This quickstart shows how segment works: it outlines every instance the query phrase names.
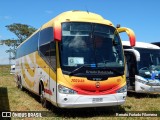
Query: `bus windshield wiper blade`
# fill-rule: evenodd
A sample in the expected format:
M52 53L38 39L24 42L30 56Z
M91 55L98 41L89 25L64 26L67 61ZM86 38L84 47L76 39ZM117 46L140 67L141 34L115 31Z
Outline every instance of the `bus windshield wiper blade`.
M72 75L77 71L84 67L96 67L96 65L94 64L85 64L83 65L82 65L79 67L75 69L71 72L70 71L69 75Z

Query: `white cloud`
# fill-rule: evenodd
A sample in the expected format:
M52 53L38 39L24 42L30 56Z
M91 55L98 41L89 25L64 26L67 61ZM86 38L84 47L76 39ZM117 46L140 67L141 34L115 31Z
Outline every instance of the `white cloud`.
M0 16L0 19L3 20L8 20L12 19L12 17L7 15L3 16Z
M6 20L13 18L10 16L4 16L3 18Z
M45 13L50 14L52 14L54 12L50 10L46 10Z

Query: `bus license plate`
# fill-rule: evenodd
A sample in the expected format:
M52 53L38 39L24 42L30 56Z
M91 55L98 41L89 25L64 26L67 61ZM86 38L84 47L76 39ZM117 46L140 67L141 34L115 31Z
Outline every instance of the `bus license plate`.
M160 91L160 89L159 88L155 88L154 91Z
M103 102L103 98L93 98L92 101L93 103L102 102Z

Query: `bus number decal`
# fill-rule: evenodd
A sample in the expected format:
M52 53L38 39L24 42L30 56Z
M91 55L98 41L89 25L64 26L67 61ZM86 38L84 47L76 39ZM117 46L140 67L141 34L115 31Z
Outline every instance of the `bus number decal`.
M71 82L84 82L84 79L71 79Z

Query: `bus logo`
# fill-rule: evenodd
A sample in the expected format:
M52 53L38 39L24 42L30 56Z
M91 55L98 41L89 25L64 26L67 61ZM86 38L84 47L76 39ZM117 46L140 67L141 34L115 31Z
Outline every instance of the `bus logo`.
M100 86L100 82L96 82L95 86L97 87L95 88L99 88Z

